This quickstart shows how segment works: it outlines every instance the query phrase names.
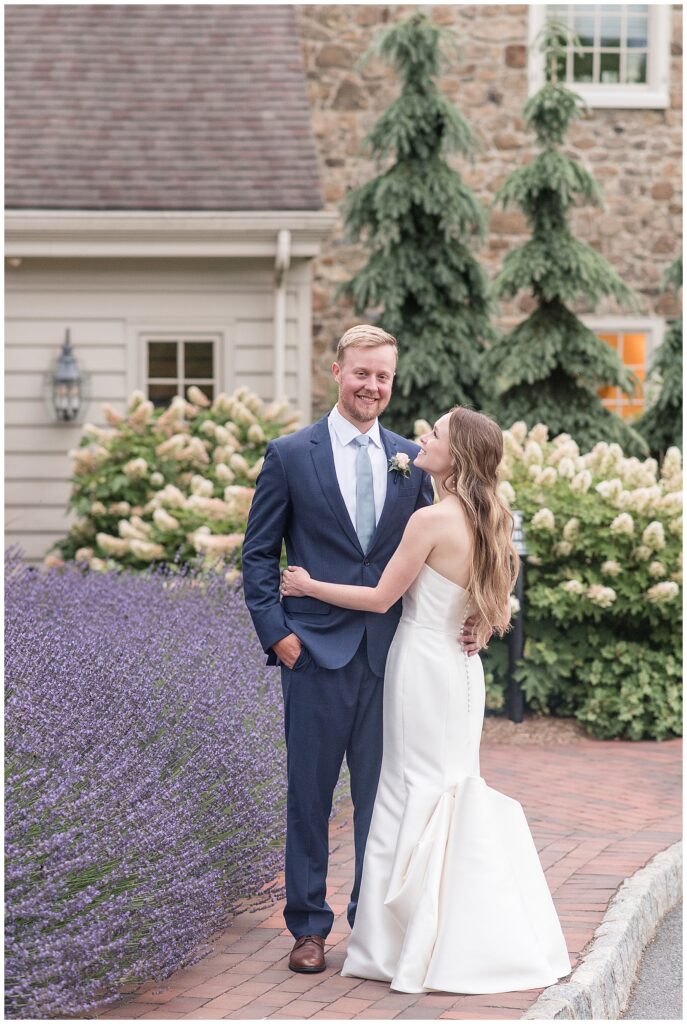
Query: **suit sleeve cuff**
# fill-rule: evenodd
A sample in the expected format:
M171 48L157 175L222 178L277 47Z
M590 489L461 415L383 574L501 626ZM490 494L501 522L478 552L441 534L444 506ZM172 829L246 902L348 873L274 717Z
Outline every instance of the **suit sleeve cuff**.
M273 646L281 640L290 635L293 631L286 626L285 626L278 636L276 636L266 645L263 648L266 654L272 653Z

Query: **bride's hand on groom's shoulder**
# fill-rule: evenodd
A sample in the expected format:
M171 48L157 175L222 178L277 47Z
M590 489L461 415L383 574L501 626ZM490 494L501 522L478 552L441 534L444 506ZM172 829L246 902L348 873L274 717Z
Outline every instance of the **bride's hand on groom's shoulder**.
M311 578L309 573L303 568L296 566L288 566L282 573L281 594L285 597L298 597L307 596L308 593L307 586Z

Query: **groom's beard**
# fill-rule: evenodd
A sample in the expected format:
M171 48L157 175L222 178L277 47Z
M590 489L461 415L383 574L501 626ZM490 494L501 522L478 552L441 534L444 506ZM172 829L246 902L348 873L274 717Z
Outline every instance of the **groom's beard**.
M384 410L389 401L383 402L381 398L377 398L370 402L359 401L356 394L352 402L340 393L339 399L344 409L350 418L356 422L363 423L367 423L371 422L379 416Z

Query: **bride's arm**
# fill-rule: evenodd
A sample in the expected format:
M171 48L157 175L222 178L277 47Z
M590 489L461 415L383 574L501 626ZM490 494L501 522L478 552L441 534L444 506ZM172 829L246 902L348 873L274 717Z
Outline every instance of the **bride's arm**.
M289 567L283 574L282 594L288 597L309 596L330 604L350 609L384 613L397 601L413 582L434 546L431 512L431 506L416 511L409 520L399 546L388 563L376 587L328 583L312 579L305 571L297 567Z

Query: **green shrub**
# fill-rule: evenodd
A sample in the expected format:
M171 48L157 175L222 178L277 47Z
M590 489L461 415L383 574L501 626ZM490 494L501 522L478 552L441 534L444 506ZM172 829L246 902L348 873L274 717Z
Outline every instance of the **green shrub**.
M669 448L660 471L654 459L625 458L619 445L600 443L583 456L574 441L564 434L548 441L546 427L539 424L528 433L525 424L518 423L504 433L501 494L524 514L528 551L526 576L525 653L517 673L530 706L538 711L575 716L594 736L661 739L681 733L681 702L680 681L682 564L682 456L677 448ZM507 665L503 653L504 642L497 642L485 659L491 690L504 690ZM491 695L491 706L497 706L498 697Z
M254 488L268 440L296 430L300 414L289 409L285 401L267 406L246 388L240 388L230 396L222 393L211 403L197 386L188 388L188 400L177 396L166 410L156 410L139 390L131 396L124 416L105 406L108 429L86 424L79 447L70 453L74 460L70 505L80 516L70 527L68 536L53 546L60 554L47 557L50 564L71 558L98 570L118 566L142 568L153 562L185 563L202 559L206 567L238 558Z

